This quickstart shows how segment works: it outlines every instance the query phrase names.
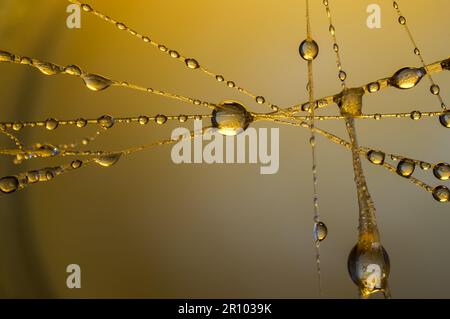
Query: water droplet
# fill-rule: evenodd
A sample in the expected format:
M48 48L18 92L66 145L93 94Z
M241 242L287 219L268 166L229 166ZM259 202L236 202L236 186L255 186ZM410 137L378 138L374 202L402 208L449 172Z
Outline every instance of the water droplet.
M166 123L168 119L165 115L161 114L160 114L156 116L155 121L157 124L162 125Z
M178 118L179 122L183 123L187 121L188 119L189 118L185 115L179 115Z
M126 25L120 22L118 22L117 21L116 26L119 30L125 30L127 29Z
M400 16L398 19L398 21L401 25L405 25L406 23L406 18L404 16Z
M146 116L139 116L138 120L139 124L144 125L145 125L149 122L149 118Z
M422 68L411 68L407 67L399 70L389 79L389 83L393 86L400 89L410 89L416 86L427 72Z
M420 120L422 116L422 113L419 111L412 111L410 115L410 118L413 120Z
M376 165L383 165L385 160L385 153L380 151L373 150L369 150L371 151L367 152L367 159L372 163Z
M340 71L338 76L341 81L345 81L347 77L347 76L346 72L342 71Z
M10 53L5 51L1 51L0 49L0 62L12 62L14 60L14 56Z
M450 198L450 192L448 188L445 186L442 185L435 187L432 192L434 199L440 202L449 202Z
M33 63L32 59L28 57L21 57L20 62L21 64L28 65L32 65Z
M0 179L0 190L2 193L9 194L14 192L18 190L19 186L19 181L17 177L13 176L7 176Z
M52 118L50 118L45 121L45 128L48 130L54 130L58 127L59 123L58 121Z
M323 4L326 6L328 6L328 0L323 0Z
M414 54L416 55L420 55L421 54L419 49L417 48L414 49Z
M86 12L90 12L93 11L92 7L91 7L87 4L82 4L81 6L82 10Z
M373 82L367 85L367 89L370 93L374 93L379 91L380 89L380 84L377 82Z
M33 153L34 155L39 157L46 158L56 156L60 154L60 149L50 144L45 144L43 145L39 145Z
M196 62L198 61L192 58L189 58L185 60L186 66L191 69L198 69L200 66L198 62Z
M271 105L272 110L276 112L279 111L279 107L275 105Z
M377 113L375 114L374 115L374 119L377 120L381 120L382 116L381 114Z
M348 270L352 280L358 287L362 296L367 297L377 292L386 292L390 270L390 260L388 254L382 245L378 243L364 242L359 242L352 250L349 255L347 264Z
M68 65L64 70L65 73L70 75L77 76L81 76L82 72L80 68L78 66L74 65Z
M397 2L394 1L393 3L393 7L396 9L400 8L399 7L397 3Z
M450 178L450 165L447 163L439 163L435 165L433 169L433 173L435 177L441 180L449 180Z
M23 127L23 123L21 122L17 122L13 123L12 127L14 131L20 131Z
M415 167L415 162L411 160L407 159L402 159L398 164L397 166L397 170L396 170L399 175L403 177L408 178L414 173Z
M87 124L87 120L82 118L80 118L76 120L76 125L78 128L82 128L86 126Z
M26 177L27 177L29 183L37 183L39 180L39 172L37 171L30 171L26 173Z
M313 231L313 236L315 243L323 241L327 236L328 232L327 227L323 222L317 222L314 224Z
M108 115L101 116L103 117L98 118L97 122L102 128L107 129L111 128L115 123L115 119L112 117Z
M81 160L75 160L73 161L72 161L71 165L72 169L77 169L81 167L82 165L83 164Z
M231 88L234 88L235 87L235 83L232 81L227 81L227 86Z
M167 47L163 45L159 45L158 47L160 51L165 52L169 51L168 50Z
M257 96L256 99L255 99L258 104L264 104L266 101L264 97L262 96Z
M151 41L149 37L148 36L144 36L143 38L142 36L142 40L146 43L149 43Z
M432 86L431 84L430 91L433 95L439 95L440 93L440 87L438 85L434 84Z
M216 79L218 82L223 82L225 80L223 76L222 75L218 75L217 74Z
M334 36L335 34L335 29L333 25L330 25L329 30L330 34Z
M200 105L203 103L199 100L194 100L193 103L195 105Z
M450 128L450 110L446 111L439 117L440 122L444 127L449 128Z
M229 101L225 101L220 104L220 108L214 109L211 120L213 127L218 129L219 133L229 136L233 136L238 134L244 131L249 125L253 120L251 115L246 109L243 105L237 102Z
M120 159L122 154L120 153L116 153L114 154L105 155L94 159L95 162L101 166L106 167L110 167L117 163Z
M54 64L46 62L36 62L34 65L37 67L40 72L46 75L55 75L61 73L61 71L62 71L60 67Z
M339 52L339 48L338 44L333 44L333 48L334 52L337 52L335 53Z
M310 61L314 60L317 56L319 52L319 48L317 44L314 40L308 40L308 39L303 41L300 45L299 50L300 56L305 60Z
M82 78L84 82L87 87L88 88L93 91L100 91L105 89L112 85L112 81L103 77L99 75L93 74L87 74L82 77Z
M172 50L170 51L169 52L170 56L173 58L179 58L180 56L180 55L177 51L173 50Z
M420 162L420 168L425 171L429 170L432 166L430 163L424 162Z

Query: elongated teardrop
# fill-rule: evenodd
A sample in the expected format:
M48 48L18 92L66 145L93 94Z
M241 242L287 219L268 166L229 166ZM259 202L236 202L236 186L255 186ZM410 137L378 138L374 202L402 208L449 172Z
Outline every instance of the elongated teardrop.
M394 74L389 80L390 85L400 89L410 89L416 86L420 81L426 74L425 68L413 68L407 67L401 69Z

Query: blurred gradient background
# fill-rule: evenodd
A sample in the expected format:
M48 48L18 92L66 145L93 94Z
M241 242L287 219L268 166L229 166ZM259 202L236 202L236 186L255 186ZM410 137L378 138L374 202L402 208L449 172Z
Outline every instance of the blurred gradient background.
M112 168L89 167L0 199L0 297L39 297L78 298L82 297L171 298L318 298L312 233L312 185L309 132L300 128L280 127L280 171L274 175L259 175L259 165L176 165L172 163L168 146L139 153L123 159ZM306 64L298 56L298 45L305 37L304 0L155 1L98 1L89 2L97 9L185 55L197 58L201 64L280 105L286 106L306 100ZM76 64L88 71L164 90L217 102L227 99L237 99L255 111L268 111L264 107L212 80L200 72L193 72L151 47L91 15L82 15L82 29L69 29L65 26L67 1L0 0L0 49L65 65ZM449 205L436 203L430 195L404 179L364 162L368 184L376 204L383 245L391 256L390 284L394 298L450 298L450 278L447 274L450 258ZM104 115L123 116L194 113L202 109L159 97L115 87L99 93L88 91L79 79L64 76L46 77L31 68L2 63L0 67L1 120L41 120L51 117L63 119ZM398 22L390 1L341 0L330 2L349 87L394 74L400 67L420 65L405 32ZM318 152L320 212L330 234L321 247L324 296L328 298L357 298L357 290L348 275L346 267L347 256L357 239L358 212L350 152L319 137ZM432 162L450 161L449 134L434 117L418 121L405 120L357 121L360 144ZM400 5L427 63L449 57L450 24L447 0L399 0ZM321 50L315 65L316 97L325 96L340 90L323 1L311 1L313 35ZM405 91L391 89L365 97L365 113L377 113L439 110L437 99L429 93L429 81L425 78L416 89ZM130 125L118 126L102 135L89 149L115 150L168 137L178 123L171 123L163 127ZM54 144L77 141L96 130L91 129L61 128L51 132L40 129L25 129L17 134L28 144L45 141ZM0 158L0 175L4 176L47 165L49 161L36 159L17 168L9 159ZM82 289L66 288L66 265L79 264L82 270ZM381 6L382 29L368 29L366 7L373 2ZM441 86L443 98L450 104L450 76L442 72L434 78ZM346 138L343 122L320 122L321 127ZM434 185L440 184L428 173L418 175ZM321 113L334 114L338 109L334 106ZM266 123L258 123L255 127L273 127ZM11 143L2 136L2 146Z

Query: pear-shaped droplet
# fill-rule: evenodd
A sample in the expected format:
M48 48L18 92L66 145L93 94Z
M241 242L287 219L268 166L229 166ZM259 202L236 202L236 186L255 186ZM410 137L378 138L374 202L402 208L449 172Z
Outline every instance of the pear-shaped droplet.
M127 28L125 24L118 22L117 21L116 26L119 30L126 30Z
M416 55L420 55L421 54L419 49L417 48L414 49L414 54Z
M400 89L410 89L416 86L420 81L426 74L426 71L422 68L412 68L406 67L408 68L403 68L398 71L389 79L389 83L393 86Z
M40 72L46 75L55 75L61 73L61 71L62 71L60 67L51 63L45 62L36 62L34 65L38 68Z
M433 173L435 177L441 180L449 180L450 178L450 165L447 163L439 163L435 165L433 169Z
M193 69L198 69L200 66L197 60L196 60L192 58L189 58L185 60L185 63L188 68Z
M449 202L450 200L450 190L445 186L441 185L436 187L435 187L432 192L434 199L440 202Z
M4 193L5 194L9 194L14 192L18 190L19 186L19 181L17 177L13 176L7 176L0 179L0 192Z
M249 125L253 121L253 117L246 109L243 105L237 102L230 101L226 101L221 103L219 108L217 108L213 111L211 121L214 128L218 129L219 133L229 136L233 136L238 134L244 131Z
M399 175L403 177L408 178L414 173L415 167L415 162L409 159L403 159L398 163L397 168L397 170L396 170Z
M59 123L58 121L52 118L50 118L45 121L45 128L48 130L54 130L58 127Z
M93 74L87 74L82 77L83 80L87 88L88 88L93 91L100 91L105 89L111 86L112 85L112 81L99 75Z
M362 297L366 298L375 293L380 292L387 294L388 284L388 279L390 271L390 260L386 251L380 243L376 242L359 242L352 250L349 255L347 264L348 270L352 280L358 287Z
M319 52L319 48L317 44L314 40L310 39L308 41L308 39L303 41L300 45L299 50L300 55L304 60L311 61L315 59L317 57Z
M446 110L439 118L440 122L444 127L449 128L450 128L450 110Z
M120 153L116 153L114 154L104 155L94 159L97 164L104 167L110 167L117 163L120 159L122 154Z
M422 116L422 113L419 111L413 111L412 113L411 111L410 118L413 120L420 120Z
M99 117L97 121L100 126L105 129L108 129L112 127L115 123L115 119L112 117L108 115L103 115L105 116Z
M334 36L335 34L335 29L333 25L331 25L330 24L329 29L330 34Z
M313 236L315 243L323 241L327 237L328 231L327 226L322 222L317 222L314 224L313 231Z
M338 76L341 81L345 81L347 77L347 76L346 72L342 71L340 71L338 75Z
M385 153L380 151L373 150L369 150L371 151L367 152L367 159L372 163L376 165L383 165L385 160Z

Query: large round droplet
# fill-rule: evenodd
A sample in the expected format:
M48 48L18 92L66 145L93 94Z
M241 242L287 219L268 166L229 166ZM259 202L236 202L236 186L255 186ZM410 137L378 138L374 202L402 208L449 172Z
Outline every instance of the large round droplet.
M308 39L303 41L300 45L299 50L300 55L304 60L311 61L315 59L318 55L319 51L319 48L317 44L314 40L308 40Z
M105 89L112 85L112 81L99 75L93 74L87 74L82 77L83 80L87 88L88 88L93 91L100 91Z
M386 293L388 281L388 277L390 272L390 262L388 254L381 244L377 242L372 243L368 242L366 243L361 242L356 245L349 254L347 265L349 273L353 282L359 287L360 292L363 297L368 297L372 294L379 292Z
M220 104L218 108L213 111L211 121L213 127L218 129L219 133L224 135L233 136L238 134L244 131L249 125L253 121L253 117L246 109L243 105L237 102L229 101L225 101Z
M139 124L144 125L145 125L149 122L149 118L146 116L139 116L138 120Z
M105 116L100 117L97 121L100 126L105 129L108 129L112 127L115 123L115 119L112 117L108 115L103 115Z
M449 128L450 128L450 111L445 111L439 118L440 122L444 127Z
M450 165L447 163L439 163L435 165L433 169L433 173L435 177L441 180L449 180L450 178Z
M162 125L166 123L168 119L167 116L163 115L164 114L160 114L156 116L155 121L157 124Z
M110 167L117 163L120 159L122 154L120 153L117 153L113 154L105 155L94 159L97 164L104 167Z
M420 81L426 74L426 71L422 68L411 68L407 67L401 69L394 74L389 80L390 85L400 89L410 89L416 86Z
M434 188L432 192L434 199L440 202L449 202L450 198L450 190L445 186L441 185Z
M328 231L327 227L326 226L323 222L317 222L314 224L313 231L313 235L315 243L323 241L327 237Z
M369 150L371 151L367 152L367 159L372 163L376 165L383 165L385 160L385 153L380 151L373 150Z
M396 170L399 175L406 178L410 177L414 172L415 168L415 162L411 160L407 159L402 159L398 164L397 166L397 170Z
M7 176L0 179L0 191L3 193L7 194L12 193L18 190L19 186L19 181L17 177L13 176Z

